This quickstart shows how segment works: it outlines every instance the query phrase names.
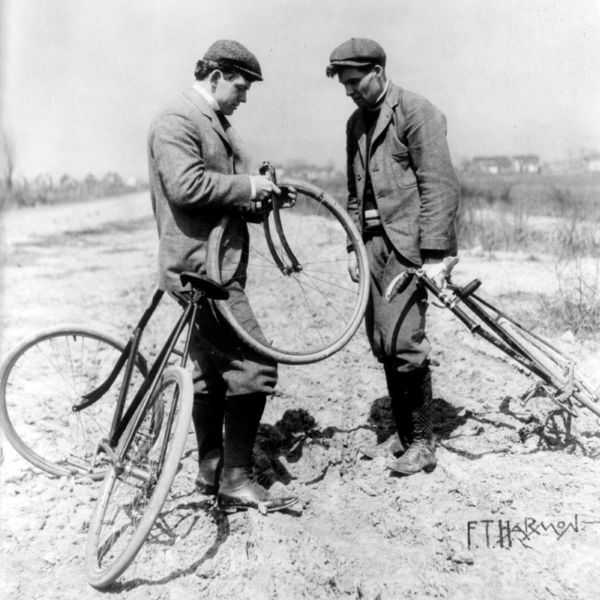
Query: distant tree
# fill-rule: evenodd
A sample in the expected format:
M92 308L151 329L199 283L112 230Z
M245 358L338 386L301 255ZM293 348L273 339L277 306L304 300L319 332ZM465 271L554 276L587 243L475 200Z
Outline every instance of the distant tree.
M113 195L118 193L124 190L126 186L122 177L118 174L114 172L108 172L103 178L101 182L101 189L102 195Z
M93 195L96 191L98 183L94 175L93 174L89 174L84 178L83 182L85 189L89 194Z
M0 175L5 187L8 191L12 190L13 186L15 163L15 149L12 141L5 132L0 131Z

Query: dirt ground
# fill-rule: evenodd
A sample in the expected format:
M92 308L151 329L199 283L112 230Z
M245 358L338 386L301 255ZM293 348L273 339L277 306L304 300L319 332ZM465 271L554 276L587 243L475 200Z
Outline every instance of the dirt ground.
M301 497L298 509L265 517L253 511L226 516L215 510L208 498L194 494L192 436L172 509L178 521L167 541L153 534L135 563L107 590L100 592L87 585L84 570L85 540L98 483L48 476L28 464L2 440L3 458L0 477L0 598L36 600L113 597L126 600L360 598L580 600L598 598L600 530L600 440L597 420L582 414L573 425L573 437L565 440L563 425L545 418L554 405L536 398L524 407L520 399L533 382L477 340L447 310L430 308L430 336L433 343L435 418L439 465L432 473L400 478L389 475L382 458L366 459L357 449L383 442L390 433L383 374L370 355L362 328L345 349L323 362L307 366L282 366L278 391L268 405L261 434L263 457L279 480ZM17 340L40 328L63 322L93 322L123 337L149 298L155 279L156 237L147 197L143 194L87 204L22 210L3 215L2 320L1 350L3 357ZM544 332L543 316L532 294L555 288L552 258L517 254L487 255L475 249L463 250L455 275L457 282L479 277L487 294ZM599 345L575 340L569 332L553 332L557 342L574 355L593 384L600 385Z

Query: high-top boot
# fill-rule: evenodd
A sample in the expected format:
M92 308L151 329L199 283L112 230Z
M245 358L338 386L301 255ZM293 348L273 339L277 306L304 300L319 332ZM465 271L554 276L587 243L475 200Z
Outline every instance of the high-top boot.
M225 445L223 469L218 495L218 506L226 512L234 512L251 508L272 512L286 508L297 502L297 496L278 496L271 493L254 479L252 465L252 452L259 424L266 401L265 394L252 394L227 397L225 403Z
M400 439L404 437L409 444L405 453L398 459L388 461L387 466L394 472L405 475L409 475L422 471L430 472L436 467L435 447L433 435L433 408L430 366L425 366L419 369L405 373L398 373L390 369L386 369L392 409L397 425Z
M219 483L219 476L222 465L223 449L223 433L224 399L205 394L195 394L192 415L197 441L199 464L199 471L196 481L196 491L203 494L212 495L217 494Z

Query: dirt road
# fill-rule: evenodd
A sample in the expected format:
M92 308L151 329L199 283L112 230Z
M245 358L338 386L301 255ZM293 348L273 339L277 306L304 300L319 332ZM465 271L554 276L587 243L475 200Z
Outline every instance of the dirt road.
M281 440L269 457L302 500L301 510L264 517L253 512L224 516L213 509L207 499L193 493L193 479L179 478L178 533L168 544L149 543L134 565L105 593L87 585L83 568L86 533L98 484L50 477L31 467L3 442L0 501L0 598L37 600L113 597L126 600L245 599L421 598L541 600L596 599L600 588L600 568L597 561L600 536L600 440L597 421L582 414L574 426L575 437L566 444L561 431L543 420L551 405L536 399L524 407L519 399L532 382L479 343L446 311L431 307L431 331L433 345L435 410L439 463L435 472L401 479L390 476L381 457L370 461L357 454L359 446L375 444L389 433L383 376L370 355L362 330L338 355L312 366L282 367L278 393L265 412L263 436L294 430L302 441L292 449ZM122 338L148 298L154 282L156 238L147 197L140 195L82 205L18 211L3 217L2 355L20 338L48 324L77 321L104 324ZM495 256L464 250L455 279L481 278L488 293L543 328L533 294L553 287L553 263L549 257ZM557 341L573 352L596 385L600 384L597 345L577 342L566 331ZM185 461L193 465L192 443Z

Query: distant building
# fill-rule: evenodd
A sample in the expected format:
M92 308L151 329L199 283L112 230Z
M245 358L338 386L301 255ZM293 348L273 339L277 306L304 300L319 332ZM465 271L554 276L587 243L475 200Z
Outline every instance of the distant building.
M513 159L517 173L540 173L540 161L539 156L535 155L521 155L519 156L514 156Z
M507 156L493 156L487 157L481 156L479 157L474 157L472 161L471 160L470 170L477 173L490 174L500 174L514 172L513 161Z
M479 156L472 159L468 165L468 171L474 173L499 175L500 174L529 173L540 173L540 158L536 155L517 155L515 156Z
M345 176L337 170L332 162L325 165L317 165L297 159L291 160L283 167L276 167L278 176L282 176L284 172L288 176L309 181L316 182L330 181Z

